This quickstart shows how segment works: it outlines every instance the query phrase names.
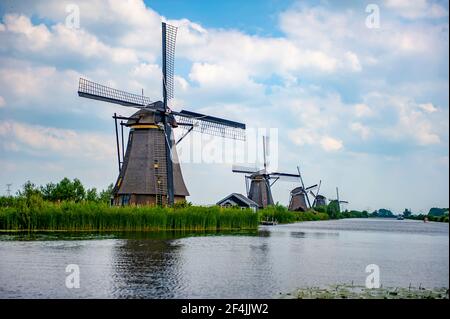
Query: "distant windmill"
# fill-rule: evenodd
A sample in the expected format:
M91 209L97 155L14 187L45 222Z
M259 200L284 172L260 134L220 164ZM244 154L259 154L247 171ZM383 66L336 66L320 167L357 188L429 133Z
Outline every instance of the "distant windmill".
M278 180L297 180L300 175L274 172L271 173L267 172L267 158L266 160L267 151L268 137L263 137L263 147L264 161L263 166L264 168L259 170L255 168L242 167L238 166L233 166L232 171L236 173L241 173L245 174L245 180L247 195L247 197L258 204L261 209L274 204L271 188Z
M336 203L338 208L338 211L341 212L341 204L346 204L350 203L348 201L340 200L338 187L336 187L336 192L337 198L335 199L330 200L330 203Z
M311 190L308 192L313 196L314 200L312 205L313 209L315 207L326 206L327 204L326 197L322 195L319 194L322 181L320 180L316 194Z
M289 210L294 211L306 211L312 207L308 196L308 192L310 192L319 185L316 184L305 188L305 185L299 167L297 167L298 173L299 178L302 185L292 190L290 195Z
M81 78L79 82L78 95L83 97L140 109L130 117L125 117L114 115L116 132L117 154L119 165L119 174L113 190L113 204L117 205L140 204L173 205L175 201L184 200L189 194L184 182L177 156L176 145L188 134L193 131L234 139L245 140L245 124L183 110L179 112L172 111L168 106L168 100L173 99L175 45L177 28L162 22L162 75L163 101L154 101L143 95L133 94L108 87ZM172 129L180 126L186 129L183 135L175 144ZM130 128L127 146L125 152L123 142L123 125ZM117 120L121 120L122 128L122 155L120 151Z

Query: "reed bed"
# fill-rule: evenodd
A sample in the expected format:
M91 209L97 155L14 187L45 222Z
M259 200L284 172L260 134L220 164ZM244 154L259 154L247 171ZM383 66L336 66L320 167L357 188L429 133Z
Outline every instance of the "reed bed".
M260 211L260 215L261 220L273 220L278 222L282 224L287 223L291 223L303 221L312 221L325 220L329 219L329 215L325 213L321 212L317 212L312 210L305 212L297 212L289 211L286 207L279 205L273 205L275 206L270 206Z
M187 230L191 231L202 230L256 229L259 224L259 214L249 210L215 207L200 207L194 206L178 208L146 207L111 207L105 204L93 203L79 203L67 202L59 203L41 202L33 205L27 204L0 208L0 230L21 230L34 231L38 230L69 231L152 231L175 230Z

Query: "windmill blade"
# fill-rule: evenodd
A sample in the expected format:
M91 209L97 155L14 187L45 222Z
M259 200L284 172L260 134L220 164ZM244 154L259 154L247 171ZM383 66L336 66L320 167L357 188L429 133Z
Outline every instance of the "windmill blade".
M238 173L253 174L257 172L258 170L257 168L253 167L247 167L243 166L233 165L232 168L232 172Z
M274 172L275 173L270 173L269 176L271 178L276 178L281 180L282 181L290 181L297 182L300 176L297 174L282 173Z
M315 198L317 197L312 191L308 192ZM313 205L314 207L314 202Z
M319 184L315 184L315 185L307 187L306 190L307 191L311 190L317 187L318 185Z
M348 204L350 202L346 201L343 201L341 200L338 202Z
M149 108L157 110L163 111L164 109L161 102L154 102L149 98L142 95L134 94L119 90L96 83L83 78L79 79L78 95L82 97L98 100L130 107L141 108Z
M164 94L168 101L174 97L174 71L175 49L177 31L177 27L168 24L163 22L162 25L163 47L163 70Z
M178 123L186 124L193 127L193 131L221 137L234 139L238 140L245 141L245 132L246 126L245 124L207 115L202 114L184 110L180 112L172 112L176 119Z
M312 206L315 207L317 199L317 197L319 194L320 189L322 181L320 179L319 184L317 189L317 193L315 194L311 192L313 191L310 191L312 194L314 198L314 200Z

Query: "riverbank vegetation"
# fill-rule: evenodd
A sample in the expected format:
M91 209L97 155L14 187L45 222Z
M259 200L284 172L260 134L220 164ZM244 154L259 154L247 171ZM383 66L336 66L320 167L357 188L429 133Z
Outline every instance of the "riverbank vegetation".
M177 204L173 207L113 207L109 206L112 190L112 185L99 192L94 188L86 189L78 179L70 180L66 178L55 184L51 183L44 186L38 186L28 181L15 196L0 197L0 230L22 230L33 231L37 230L82 231L92 230L101 231L148 231L171 230L202 230L209 231L242 229L247 230L256 229L261 221L275 221L281 224L294 222L349 218L390 217L396 217L390 211L383 209L370 213L366 211L340 211L339 205L334 201L325 206L318 207L305 212L293 212L279 204L262 209L255 213L249 209L245 210L213 206L209 207L193 206L187 202ZM422 219L426 217L432 221L448 221L448 209L442 213L434 208L434 215L412 215L404 214L406 218Z
M343 284L341 285L336 285L323 288L315 287L302 288L292 293L282 296L283 298L308 299L449 299L449 293L448 288L441 288L427 289L420 286L418 287L413 287L401 288L383 287L370 289L363 286L356 286L352 284Z
M32 196L29 201L18 201L15 207L0 207L0 230L24 230L31 231L42 230L65 231L85 231L89 230L108 231L151 231L174 230L221 230L244 229L256 229L259 224L259 215L250 210L241 210L217 207L196 207L192 206L168 208L164 207L112 207L105 203L83 202L78 203L72 202L65 202L55 203L44 201L40 197Z

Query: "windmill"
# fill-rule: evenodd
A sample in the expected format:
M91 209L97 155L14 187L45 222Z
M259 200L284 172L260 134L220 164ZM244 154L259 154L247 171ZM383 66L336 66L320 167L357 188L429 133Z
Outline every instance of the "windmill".
M327 204L326 197L320 194L319 194L322 181L320 179L317 191L314 195L314 192L311 190L308 192L313 196L314 200L312 205L310 206L314 208L315 207L326 206Z
M119 175L114 187L112 201L114 205L126 205L130 204L147 205L172 205L177 201L184 200L189 193L184 182L177 155L176 146L186 135L193 131L232 139L245 140L245 124L184 110L178 112L171 110L168 106L168 101L173 98L174 82L174 65L175 47L177 28L162 22L162 79L163 97L162 101L155 101L143 95L129 93L115 89L81 78L79 82L78 95L87 98L121 105L138 109L132 116L126 117L114 115L116 133L117 155L119 167ZM184 133L176 143L173 134L173 129L179 127L184 128ZM123 126L130 128L126 150L124 146ZM120 120L122 140L122 153L120 149L117 120Z
M337 204L338 212L341 212L341 204L346 204L350 203L348 201L340 200L338 187L336 187L336 194L337 198L335 199L330 200L330 205L331 203L335 203Z
M279 180L287 180L298 179L300 175L275 172L269 173L267 170L267 158L266 160L267 151L268 137L263 137L263 153L264 157L263 164L263 169L245 167L237 166L233 166L232 171L235 173L241 173L245 174L245 181L247 197L258 204L259 208L264 208L274 203L271 191L272 186Z
M308 196L308 192L310 192L319 185L315 184L306 188L299 168L297 165L298 175L299 179L300 177L301 186L297 187L291 191L290 198L289 206L289 210L294 211L306 211L312 207Z

